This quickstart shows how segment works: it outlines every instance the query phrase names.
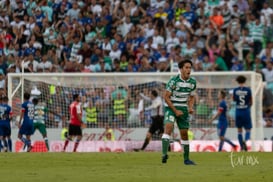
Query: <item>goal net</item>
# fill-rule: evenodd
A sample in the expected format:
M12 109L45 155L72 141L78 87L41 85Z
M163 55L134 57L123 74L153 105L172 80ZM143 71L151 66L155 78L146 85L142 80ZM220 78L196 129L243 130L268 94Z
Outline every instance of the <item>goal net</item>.
M147 128L151 122L151 113L147 111L140 112L139 106L142 99L144 108L150 105L150 101L144 99L140 96L140 92L148 98L151 90L157 90L161 96L165 89L166 84L170 77L178 73L106 73L41 73L28 73L20 74L10 73L8 76L8 94L15 116L19 115L24 92L31 92L33 97L39 95L40 100L47 104L49 111L46 115L46 126L49 128L62 128L69 120L69 105L72 101L73 94L77 93L82 96L83 119L86 123L88 128L103 128L109 125L115 128ZM259 140L263 140L262 103L263 83L260 75L253 72L193 72L192 75L197 81L197 92L196 96L195 113L191 116L191 128L209 128L215 127L216 121L210 124L208 121L216 111L219 101L217 97L217 93L220 89L224 89L229 93L227 98L229 109L228 114L230 127L235 127L234 119L235 109L231 95L232 89L238 85L235 80L238 75L243 75L247 77L247 84L252 90L254 100L251 113L253 122L252 139Z

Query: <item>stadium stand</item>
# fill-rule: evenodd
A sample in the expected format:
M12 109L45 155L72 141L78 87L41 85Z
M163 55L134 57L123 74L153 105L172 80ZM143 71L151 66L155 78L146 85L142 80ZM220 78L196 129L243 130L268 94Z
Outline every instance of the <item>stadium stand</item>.
M25 72L31 73L40 72L152 72L162 72L177 71L177 63L186 58L193 60L193 71L255 71L262 74L269 90L273 93L273 71L272 67L273 59L273 10L266 1L240 0L1 0L0 5L0 88L4 89L3 94L7 93L7 74ZM272 118L271 110L265 109L266 118ZM49 127L57 127L53 125Z

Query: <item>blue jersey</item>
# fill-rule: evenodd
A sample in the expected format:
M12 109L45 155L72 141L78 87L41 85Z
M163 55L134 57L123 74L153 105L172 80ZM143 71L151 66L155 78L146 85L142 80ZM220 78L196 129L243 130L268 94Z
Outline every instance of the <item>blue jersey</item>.
M227 122L227 115L226 117L227 109L227 105L225 100L222 100L219 105L218 110L222 112L221 113L219 117L219 124L226 124Z
M189 22L190 24L194 24L193 23L196 19L197 18L196 14L192 11L188 12L184 12L183 15Z
M33 123L34 115L34 105L33 103L29 101L25 101L22 105L22 112L24 112L23 121L23 122L19 130L19 134L24 135L32 135L34 132L34 127Z
M218 112L220 111L221 113L218 119L218 123L217 127L218 131L217 131L219 136L225 136L226 130L228 125L226 113L227 113L227 105L225 100L222 100L219 104L218 108Z
M11 132L10 123L11 107L9 105L5 104L0 104L0 136L10 136Z
M245 127L243 128L248 129L252 128L251 116L250 109L252 102L252 94L250 88L246 87L238 87L233 90L233 98L235 102L236 106L235 117L235 123L237 128L240 128Z
M246 87L238 87L233 90L233 98L236 104L236 110L238 111L243 110L250 109L251 104L252 100L252 94L250 88Z
M42 13L40 14L35 16L36 20L36 24L41 28L43 27L43 23L42 25L43 19L45 19L46 18L44 14Z
M29 101L25 101L22 105L22 112L24 112L23 123L23 124L26 123L26 124L33 123L34 115L34 105L33 103Z
M5 104L0 104L0 122L4 122L9 123L10 121L11 107L9 105Z

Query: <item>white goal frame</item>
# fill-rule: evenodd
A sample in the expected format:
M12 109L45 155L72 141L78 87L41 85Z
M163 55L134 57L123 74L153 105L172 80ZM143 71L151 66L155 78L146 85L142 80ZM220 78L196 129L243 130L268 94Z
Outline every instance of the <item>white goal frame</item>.
M153 72L151 73L8 73L8 90L9 104L12 105L12 99L16 92L21 88L21 96L23 101L23 97L24 81L25 79L29 79L33 81L44 81L44 82L58 85L59 84L65 84L59 82L54 78L60 78L71 77L71 76L79 78L79 82L81 82L81 78L90 78L95 77L100 78L109 77L115 81L113 82L119 82L118 78L134 76L138 78L131 81L135 82L142 83L142 77L146 82L152 81L167 81L168 76L173 76L179 73L161 72ZM249 85L252 91L254 101L251 109L252 123L253 124L252 137L256 140L263 140L264 135L263 134L263 127L262 114L259 116L256 115L257 103L256 101L262 102L262 94L259 94L259 97L257 97L257 93L261 91L264 87L262 80L262 76L256 72L246 71L242 72L192 72L192 76L226 76L226 77L230 76L235 77L233 76L243 75L247 76L252 79L250 79L250 83ZM228 85L228 84L223 83L219 83L219 88L223 88L223 84L224 84L225 88L231 88L232 84ZM12 81L14 78L19 79L19 83L15 88ZM77 83L65 83L66 86L71 84L76 87ZM262 119L259 121L254 121L254 118L258 118L257 117ZM83 83L78 84L84 84L84 79L82 81ZM204 84L203 87L207 88ZM235 81L234 79L229 81ZM209 85L206 86L209 88ZM162 80L162 76L164 79Z

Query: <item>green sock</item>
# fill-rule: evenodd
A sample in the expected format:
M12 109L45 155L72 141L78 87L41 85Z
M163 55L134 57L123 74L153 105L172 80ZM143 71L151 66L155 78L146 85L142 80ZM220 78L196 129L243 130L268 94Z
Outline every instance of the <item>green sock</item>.
M168 150L169 146L169 139L167 138L162 138L162 153L163 155L167 155Z
M49 145L47 137L45 140L44 138L46 146L48 151L49 151Z
M189 158L189 145L188 144L184 144L183 146L184 150L184 160L188 160Z

